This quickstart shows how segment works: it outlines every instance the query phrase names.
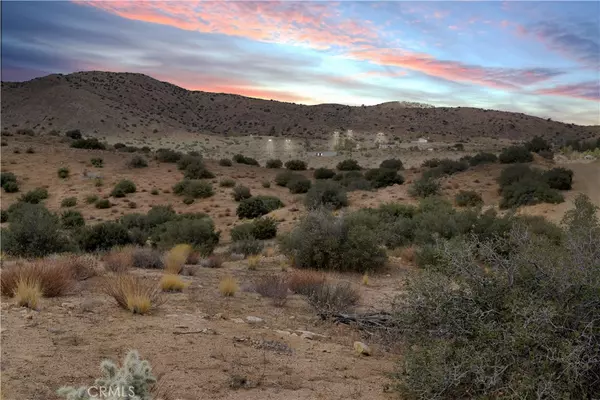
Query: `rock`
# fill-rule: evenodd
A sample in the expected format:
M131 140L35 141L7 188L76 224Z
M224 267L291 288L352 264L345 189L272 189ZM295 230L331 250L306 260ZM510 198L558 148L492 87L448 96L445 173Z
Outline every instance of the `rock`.
M290 335L291 333L292 332L280 330L275 330L275 332L281 335Z
M361 355L370 356L371 354L371 349L365 344L361 342L357 341L355 342L354 343L354 350L355 350L357 354Z
M99 300L91 299L86 299L81 303L80 308L82 312L93 312L94 309L97 308L103 304L103 302Z
M231 321L235 323L244 323L244 320L240 318L232 318Z
M247 316L245 321L251 324L255 324L264 322L264 320L258 317L252 316Z

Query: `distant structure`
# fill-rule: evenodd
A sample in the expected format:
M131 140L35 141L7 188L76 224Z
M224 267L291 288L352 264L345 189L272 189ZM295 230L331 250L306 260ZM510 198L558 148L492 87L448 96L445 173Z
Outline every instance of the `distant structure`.
M424 138L419 138L417 141L417 143L422 144L428 143L428 140Z
M330 157L337 156L338 153L335 151L318 151L313 153L313 155L319 157Z

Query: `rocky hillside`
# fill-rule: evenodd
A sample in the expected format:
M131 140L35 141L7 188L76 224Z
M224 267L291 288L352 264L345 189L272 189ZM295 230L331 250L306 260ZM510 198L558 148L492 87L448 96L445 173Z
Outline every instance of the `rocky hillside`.
M471 108L440 108L401 102L359 107L331 104L309 106L243 97L238 95L192 91L140 74L98 72L94 71L62 75L51 75L22 83L2 82L2 128L9 131L21 128L31 128L38 132L48 132L54 129L61 131L78 128L87 134L103 136L128 133L135 135L177 132L196 132L220 135L275 135L309 137L325 137L335 130L344 131L349 129L362 133L384 132L393 136L407 137L428 136L447 136L456 140L482 136L515 139L525 139L534 136L581 138L597 134L599 127L587 127L547 120L523 114Z

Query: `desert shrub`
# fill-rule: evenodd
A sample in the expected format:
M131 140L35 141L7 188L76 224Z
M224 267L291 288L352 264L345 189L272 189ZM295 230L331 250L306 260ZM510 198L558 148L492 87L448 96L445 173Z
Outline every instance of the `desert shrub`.
M242 185L238 185L233 189L232 194L234 200L238 202L249 198L252 197L250 190L248 187Z
M13 181L10 181L3 184L2 187L6 193L15 193L19 191L19 187L17 183Z
M166 149L162 148L164 149L158 149L156 152L156 158L159 162L168 163L176 163L182 158L182 154L179 152L170 149Z
M466 161L459 161L447 159L438 160L438 165L424 172L423 176L428 177L436 178L445 175L451 175L467 170L469 165Z
M160 288L154 282L143 279L143 278L127 274L118 274L117 276L105 278L102 285L103 292L114 299L119 306L135 314L146 314L154 308L161 304L164 300L161 296ZM145 397L147 400L151 397Z
M552 189L547 183L530 177L526 177L502 188L501 191L502 198L500 204L500 208L508 208L517 207L523 205L532 205L540 203L560 203L564 201L563 196L556 189Z
M18 284L21 280L38 282L41 290L41 294L45 297L56 297L64 295L72 287L73 281L73 272L69 265L63 262L56 260L38 260L23 264L19 263L3 269L0 278L1 281L0 288L3 295L13 296Z
M80 227L85 225L85 221L81 212L73 210L67 210L61 214L61 223L63 227L68 228L73 228Z
M8 221L8 212L5 210L1 210L0 213L0 223L4 223Z
M3 252L14 256L31 257L41 257L50 254L63 252L68 250L72 250L69 240L61 231L58 217L50 212L42 205L34 204L20 204L17 210L9 208L9 227L2 230L2 239L0 243Z
M334 177L336 173L334 172L336 171L326 168L319 168L314 171L314 178L318 180L330 179Z
M124 247L120 248L115 248L113 249L102 257L104 264L105 269L110 272L119 273L127 272L131 267L133 263L133 259L132 256L133 252L133 248L129 247Z
M161 278L159 285L163 291L168 292L180 292L189 285L179 276L175 274L169 273L165 273Z
M111 196L116 197L124 197L128 194L133 193L135 193L137 189L135 184L131 181L125 179L120 181L116 184L111 192Z
M234 277L233 277L229 275L225 277L224 277L219 284L219 290L222 295L226 297L231 297L235 295L235 293L239 290L239 286L237 282Z
M457 206L464 207L474 207L483 204L483 200L481 195L474 191L468 191L462 190L456 194L455 198L455 202Z
M557 244L533 234L522 226L514 225L504 237L482 241L474 239L438 243L438 253L445 267L412 276L405 291L394 303L395 332L403 343L403 361L398 367L395 388L406 398L425 398L448 399L480 398L593 398L600 390L597 374L600 338L590 332L600 315L597 305L600 300L598 263L600 259L600 227L595 209L586 199L579 199L574 210L570 211L563 222L566 239ZM497 251L505 248L511 249L508 253Z
M222 158L224 159L220 159L219 164L221 166L229 167L232 166L232 161L230 159Z
M424 162L420 165L423 167L430 168L434 168L440 165L441 160L437 158L432 158L434 159L430 159L423 161Z
M351 171L360 170L361 168L357 161L353 159L347 159L338 163L336 167L338 171Z
M259 165L258 161L253 158L245 156L241 154L237 154L233 156L233 161L240 164L259 166Z
M180 244L176 245L168 251L165 257L165 272L172 274L179 274L183 270L184 266L190 257L193 252L193 248L188 244Z
M193 203L194 203L195 199L191 197L186 197L183 199L183 203L187 205L189 205Z
M212 196L214 192L212 185L208 182L200 180L196 180L184 179L173 186L173 192L178 195L182 195L186 197L194 198L207 198Z
M553 160L554 156L554 152L550 150L542 150L538 152L539 155L544 158L549 160Z
M343 283L326 283L317 287L307 295L307 300L316 310L320 316L326 316L337 313L342 313L350 311L358 302L360 298L359 292L349 283L345 282Z
M276 175L274 180L275 180L276 185L285 187L291 181L295 179L300 179L304 178L304 176L298 173L293 172L289 171L282 171Z
M513 163L525 163L533 161L533 156L531 152L527 148L523 146L510 146L502 150L498 158L500 162L504 164Z
M20 202L28 203L33 204L38 204L43 200L48 198L48 193L47 189L43 188L36 188L22 195L19 199Z
M107 199L98 199L95 203L95 208L100 209L107 209L111 207L112 207L112 203Z
M301 270L293 270L287 277L288 286L292 292L307 296L325 284L326 280L326 276L323 272L306 269Z
M99 168L103 168L104 164L103 163L103 159L101 158L91 158L90 162L92 166Z
M156 242L160 248L170 248L181 243L189 244L203 255L210 255L219 242L220 232L215 231L214 222L209 218L203 218L201 219L188 219L176 220L167 222L162 225L162 230L158 235Z
M266 162L266 168L275 169L281 168L283 165L282 161L278 159L271 159Z
M75 197L67 197L61 201L61 207L72 207L76 206L77 202L77 198Z
M344 188L336 182L328 181L317 181L315 185L310 188L305 198L305 206L309 209L314 209L322 207L337 209L347 206L348 202L347 194Z
M285 168L289 170L299 171L301 170L305 170L307 169L307 165L305 161L294 159L295 160L290 160L285 163Z
M284 205L279 198L272 196L256 196L244 200L239 204L235 214L241 219L251 219L260 217L267 214L272 211L284 206Z
M387 159L383 161L380 164L379 168L386 169L390 169L398 171L403 169L403 164L401 160L397 159Z
M234 187L236 183L235 180L227 178L223 178L225 179L221 179L219 183L219 186L224 187L231 188L229 187Z
M536 136L524 144L525 148L529 151L531 152L538 153L542 151L548 151L552 149L552 147L550 143L549 143L543 138L539 136Z
M222 266L223 260L221 256L212 254L214 255L212 255L202 260L200 260L200 264L202 267L211 268L219 268Z
M516 164L507 167L502 170L498 180L499 185L502 188L518 181L525 178L530 178L541 179L541 172L537 169L532 168L525 164Z
M552 189L563 190L570 190L572 187L573 175L573 171L562 167L557 167L544 172L542 176L544 180Z
M80 138L82 139L77 139L72 142L70 146L73 148L85 149L98 150L104 150L106 149L106 145L98 140L97 138L92 138L86 139Z
M72 130L66 131L65 136L75 140L80 139L82 139L82 135L79 129L76 129Z
M124 246L133 242L132 241L126 228L120 224L113 222L103 222L91 226L87 226L80 231L78 239L81 249L88 252L103 250L108 250L117 246Z
M409 189L409 194L413 197L418 197L422 198L439 195L441 192L441 184L437 180L432 178L428 178L423 176L419 179L414 181Z
M277 223L274 219L267 217L255 219L252 223L252 237L256 239L263 240L271 239L275 237L277 233Z
M70 173L70 171L68 167L62 167L58 169L57 174L59 178L64 179L68 178Z
M385 251L379 246L379 238L375 231L365 225L358 219L353 219L351 214L336 217L326 210L313 210L308 213L294 230L280 239L280 246L282 252L293 259L293 266L300 268L311 268L344 271L365 271L366 269L375 270L383 266L386 259Z
M380 188L404 183L404 177L398 174L396 170L390 169L385 169L380 168L376 169L371 169L365 173L365 179L371 182L371 185L375 188Z
M148 162L147 162L146 158L138 155L136 155L131 158L127 164L128 168L143 168L148 166Z
M195 161L187 166L184 171L184 178L189 179L211 179L215 177L215 176L212 172L208 170L202 161Z
M480 165L482 164L493 163L497 162L498 158L495 154L486 152L480 152L469 158L468 163L472 166Z
M254 239L254 225L250 222L246 223L243 223L235 226L231 229L230 234L232 241L239 241L243 240Z
M0 174L0 186L5 187L3 186L7 183L16 183L17 179L15 174L11 172L3 172L1 173Z
M242 254L245 256L253 255L257 255L261 253L264 248L264 244L262 241L255 239L245 239L232 242L229 247L229 252L233 254Z
M163 253L155 249L147 248L141 248L137 247L132 252L132 266L136 268L149 269L162 269L164 266L163 257Z
M267 180L263 180L261 184L263 188L270 188L271 185L269 181Z
M306 193L310 188L312 184L310 180L303 176L301 177L295 178L289 181L286 186L289 189L290 193L297 194Z
M184 171L190 166L194 164L203 164L203 158L200 156L196 156L188 154L189 155L182 155L180 159L177 162L177 167L180 171Z
M278 275L268 274L269 275L264 275L256 279L253 283L253 287L254 291L264 297L270 298L275 306L282 307L287 302L288 286L286 279Z
M145 219L147 228L153 228L172 220L176 219L177 215L172 206L170 205L158 205L152 207L148 212ZM206 214L201 214L200 218L206 217ZM187 214L182 214L181 217L184 218Z

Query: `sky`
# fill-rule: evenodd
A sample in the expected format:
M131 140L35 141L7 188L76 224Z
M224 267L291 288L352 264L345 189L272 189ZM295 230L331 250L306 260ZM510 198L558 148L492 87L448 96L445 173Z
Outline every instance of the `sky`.
M2 81L22 81L50 74L94 70L143 73L191 90L232 93L253 97L306 104L335 103L354 105L372 105L389 101L410 101L450 107L464 106L512 111L586 125L600 124L600 1L418 1L319 1L95 1L77 0L73 1L1 1Z

